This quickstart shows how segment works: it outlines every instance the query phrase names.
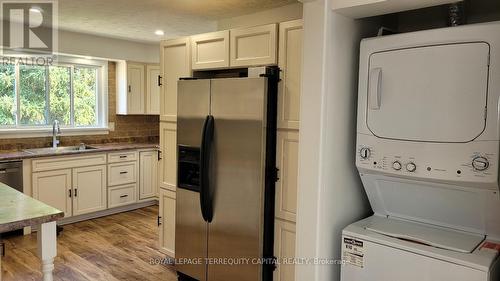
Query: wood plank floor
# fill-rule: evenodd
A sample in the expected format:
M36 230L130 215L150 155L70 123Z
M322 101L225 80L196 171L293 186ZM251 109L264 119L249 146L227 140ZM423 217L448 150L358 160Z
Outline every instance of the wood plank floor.
M68 225L64 226L64 230L58 238L58 255L55 260L54 281L75 281L94 280L98 281L139 280L152 280L173 281L177 280L175 272L171 266L151 263L151 259L161 259L166 256L158 251L158 228L156 224L156 217L158 213L158 206L153 206L133 211ZM37 257L36 233L28 236L21 236L4 239L8 255L2 259L3 281L14 281L41 280L40 263Z

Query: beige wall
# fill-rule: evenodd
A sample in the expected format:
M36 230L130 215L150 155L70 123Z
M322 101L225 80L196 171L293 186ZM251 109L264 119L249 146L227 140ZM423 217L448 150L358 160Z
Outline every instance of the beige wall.
M57 31L58 37L58 45L57 52L62 54L88 56L96 58L100 58L112 60L126 60L151 63L159 63L159 42L142 42L101 36L70 31L61 29ZM0 22L3 26L6 23Z
M80 136L64 136L64 129L60 138L62 146L76 145L82 142L88 144L114 143L119 142L138 142L159 143L159 116L146 116L138 115L124 116L116 115L116 81L115 74L116 64L111 61L108 66L108 116L109 122L115 122L115 130L106 135ZM0 150L17 150L29 148L44 147L48 147L51 145L52 137L41 137L37 138L0 139Z
M292 20L298 19L302 19L302 2L294 4L268 10L246 15L231 18L223 19L218 21L218 30L225 30L234 28L255 26Z
M112 38L60 30L58 39L59 43L59 48L58 52L67 54L88 56L116 60L126 60L142 62L159 63L159 43L144 43Z
M361 38L371 37L377 34L379 21L374 19L356 20L337 14L331 10L332 0L317 0L304 3L304 45L300 121L298 183L297 227L296 256L302 258L315 258L341 260L341 230L348 225L372 213L355 164L356 138L356 120L359 46ZM340 265L312 264L296 266L295 280L322 281L340 281Z

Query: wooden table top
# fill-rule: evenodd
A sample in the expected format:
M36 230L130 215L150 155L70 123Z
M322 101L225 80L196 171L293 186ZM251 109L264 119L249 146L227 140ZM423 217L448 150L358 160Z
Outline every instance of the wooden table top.
M64 213L61 211L43 203L12 188L0 182L0 233L16 230L28 226L33 226L57 220L64 217Z

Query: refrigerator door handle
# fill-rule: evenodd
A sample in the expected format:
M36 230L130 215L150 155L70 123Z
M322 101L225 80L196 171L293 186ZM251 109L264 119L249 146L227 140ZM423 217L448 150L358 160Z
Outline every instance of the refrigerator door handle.
M200 152L200 203L203 219L207 222L211 222L213 217L213 212L210 195L210 180L209 176L210 172L210 161L212 145L214 133L214 118L212 115L208 115L203 126L201 147Z

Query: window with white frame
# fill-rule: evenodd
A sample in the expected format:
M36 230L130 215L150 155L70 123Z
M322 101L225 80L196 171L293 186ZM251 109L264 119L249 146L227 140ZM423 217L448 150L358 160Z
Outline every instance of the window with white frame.
M58 62L51 65L0 64L0 131L14 130L18 133L24 131L34 131L51 127L55 120L59 121L61 127L75 130L80 129L105 128L107 123L107 91L106 87L107 69L107 62L72 58L58 59Z

